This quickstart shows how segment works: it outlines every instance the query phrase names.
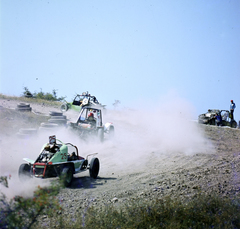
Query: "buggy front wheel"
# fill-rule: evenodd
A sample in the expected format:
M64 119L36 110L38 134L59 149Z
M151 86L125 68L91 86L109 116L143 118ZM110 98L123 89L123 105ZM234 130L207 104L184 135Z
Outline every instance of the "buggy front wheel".
M29 164L23 163L25 164L21 164L18 171L18 175L21 182L22 180L22 182L27 180L31 178L31 166Z
M234 119L234 121L232 121L231 126L233 128L237 128L237 123Z
M69 187L71 185L73 178L73 171L71 167L69 166L64 168L63 169L61 174L61 178L65 187Z
M97 177L99 172L100 166L99 159L97 158L92 158L90 164L89 171L90 177L94 178L95 180Z

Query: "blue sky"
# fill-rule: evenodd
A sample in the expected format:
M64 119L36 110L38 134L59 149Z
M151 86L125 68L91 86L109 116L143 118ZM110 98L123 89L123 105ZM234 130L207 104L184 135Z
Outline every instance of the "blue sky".
M1 44L0 61L1 65L0 86L0 93L19 96L23 93L23 87L28 87L31 92L51 92L56 88L59 96L67 96L67 100L71 101L75 94L87 91L94 95L103 103L110 107L115 100L120 100L122 105L128 107L141 100L154 100L166 96L170 91L174 91L178 96L184 98L195 107L197 114L204 113L210 108L229 109L231 99L235 100L237 107L235 113L236 121L240 120L240 0L219 1L207 0L133 0L127 1L121 0L84 0L38 0L34 1L26 0L1 0Z

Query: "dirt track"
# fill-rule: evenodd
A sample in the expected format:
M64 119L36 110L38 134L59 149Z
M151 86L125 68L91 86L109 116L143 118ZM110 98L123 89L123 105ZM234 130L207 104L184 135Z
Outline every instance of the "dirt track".
M58 197L64 209L64 214L72 214L83 210L91 205L99 206L113 203L118 206L132 199L142 198L146 199L160 198L167 195L183 198L187 196L193 196L198 192L215 193L222 196L228 196L233 198L240 193L240 129L235 129L201 125L187 122L182 124L164 125L155 129L151 124L143 125L135 115L133 119L125 118L125 112L111 111L105 118L114 117L114 121L116 132L114 141L106 141L102 144L82 142L78 137L73 135L64 129L56 133L62 141L71 142L78 146L83 156L97 151L101 165L99 178L95 180L90 178L88 172L81 173L76 176L70 188L63 189ZM23 157L35 158L43 144L48 141L48 134L41 134L36 138L28 140L22 139L17 139L13 132L18 128L17 124L19 120L9 118L1 121L5 129L1 129L0 137L1 155L1 175L12 175L8 192L9 196L18 194L29 195L36 185L22 188L17 177L17 171ZM57 107L48 107L32 103L33 110L46 114L51 110L58 111ZM16 107L17 101L0 100L0 104L12 108ZM71 113L66 113L69 119L74 119L77 114ZM2 108L0 112L7 110Z

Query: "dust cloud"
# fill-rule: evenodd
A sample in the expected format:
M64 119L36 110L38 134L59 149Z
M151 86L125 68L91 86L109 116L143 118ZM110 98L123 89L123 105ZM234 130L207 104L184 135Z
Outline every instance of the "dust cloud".
M183 99L174 96L167 99L163 98L151 104L147 101L143 101L130 108L120 108L112 110L107 110L104 112L103 123L112 122L115 128L115 134L114 139L108 139L106 134L106 140L102 143L93 138L85 142L69 129L63 128L56 131L44 132L46 131L39 131L37 136L26 139L19 139L15 136L5 136L1 132L0 155L1 176L7 176L11 175L9 182L9 188L7 189L0 185L1 191L11 198L15 195L31 196L37 185L43 186L48 184L47 180L33 179L34 181L22 184L18 179L18 169L20 164L24 163L23 158L36 159L40 152L42 146L47 142L50 135L56 135L58 139L66 143L70 142L78 147L80 156L86 157L89 154L98 153L97 157L100 159L101 166L100 173L105 175L110 171L124 171L129 173L133 172L139 167L146 167L146 160L157 160L163 156L176 154L192 155L198 153L209 153L213 150L211 144L206 139L198 124L194 119L194 110L193 106ZM76 121L78 114L68 110L65 114L69 120Z
M106 142L106 147L100 151L106 158L110 156L112 157L110 161L112 161L117 165L121 165L120 169L124 170L126 166L132 168L136 165L143 166L145 161L153 157L158 158L163 156L169 156L175 154L193 155L199 153L208 153L213 152L213 148L210 142L205 138L202 130L194 118L194 107L185 100L175 96L169 96L167 99L163 98L152 104L147 101L142 101L141 104L137 104L136 108L106 111L105 120L113 122L115 129L115 137L113 142Z

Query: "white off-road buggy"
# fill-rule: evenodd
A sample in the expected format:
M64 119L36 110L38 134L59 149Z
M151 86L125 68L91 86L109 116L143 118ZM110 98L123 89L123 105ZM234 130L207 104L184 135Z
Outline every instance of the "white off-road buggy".
M76 121L74 122L70 122L69 121L68 126L77 132L81 137L81 138L86 139L93 136L97 137L101 142L105 139L105 133L109 139L113 138L114 134L114 128L113 123L109 122L103 124L102 117L102 108L103 107L90 104L89 104L87 100L85 100L84 102L83 100L83 105L78 117Z

